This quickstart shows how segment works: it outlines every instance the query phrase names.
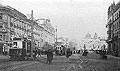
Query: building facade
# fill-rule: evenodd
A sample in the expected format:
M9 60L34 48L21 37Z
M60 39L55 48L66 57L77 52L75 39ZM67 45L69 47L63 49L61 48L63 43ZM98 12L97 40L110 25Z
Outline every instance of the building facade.
M85 37L82 41L82 47L84 47L85 46L87 50L102 50L103 49L104 50L107 49L107 43L106 42L104 38L102 38L98 37L97 33L95 33L93 37L88 33L88 35L87 33ZM103 45L105 45L106 47L105 49L102 48Z
M107 42L108 44L108 49L109 53L115 56L120 56L120 38L119 40L120 36L120 3L119 1L116 5L115 2L114 2L109 6L108 10L108 14L107 12L108 16L108 21L106 26L108 30L107 32L108 36Z
M12 40L14 37L18 37L31 39L31 31L32 33L31 28L32 24L31 26L32 22L34 26L33 27L33 34L34 38L35 46L42 47L42 44L46 43L44 42L54 43L55 37L55 31L53 27L52 26L52 30L50 26L48 26L46 27L48 28L44 27L35 21L33 22L29 19L24 14L9 6L6 6L0 5L0 41L8 42ZM47 35L48 37L45 36ZM46 24L44 25L46 26Z
M42 45L44 45L44 42L48 42L50 44L54 44L55 42L55 29L51 24L50 19L44 19L43 23L39 25L43 28L44 28L44 32L43 30L42 35L43 35L42 38L44 40Z

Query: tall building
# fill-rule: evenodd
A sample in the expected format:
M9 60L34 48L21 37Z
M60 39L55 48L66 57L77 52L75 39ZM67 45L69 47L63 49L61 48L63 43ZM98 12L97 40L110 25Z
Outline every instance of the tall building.
M107 32L108 36L107 42L108 44L108 49L109 53L115 56L120 56L120 38L119 40L120 36L120 3L119 1L116 5L114 1L113 0L113 3L109 6L107 16L108 14L108 20L107 18L108 21L106 26L108 30Z
M55 42L55 29L51 24L50 19L45 19L43 23L39 25L43 28L44 28L44 30L42 34L45 35L41 38L45 41L43 42L48 42L50 44L54 44Z
M25 15L15 9L10 7L11 6L2 6L1 4L0 9L0 37L1 41L9 41L13 38L10 37L17 35L20 31L21 33L18 35L22 36L23 34L24 33L22 32L26 30L25 26L27 25L24 24L26 17ZM15 31L16 33L15 29L17 28L24 30L23 31L21 31L19 30L18 29L16 34Z
M45 42L54 43L55 37L55 31L53 27L51 26L50 21L50 19L48 22L48 19L44 25L43 23L44 27L35 21L33 22L24 15L24 14L13 8L9 6L6 6L0 5L0 41L6 42L7 40L8 42L11 41L14 37L18 37L31 39L31 26L32 26L31 24L33 23L33 34L34 38L35 46L42 47Z

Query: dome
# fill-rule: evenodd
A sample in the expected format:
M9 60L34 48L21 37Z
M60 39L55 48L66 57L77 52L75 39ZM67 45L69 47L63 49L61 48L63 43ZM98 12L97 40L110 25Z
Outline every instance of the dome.
M91 36L88 32L88 35L87 33L85 38L91 38Z

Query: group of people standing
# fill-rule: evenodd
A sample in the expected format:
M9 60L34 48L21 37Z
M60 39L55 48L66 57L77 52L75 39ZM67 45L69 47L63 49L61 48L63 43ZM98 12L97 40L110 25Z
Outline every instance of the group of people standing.
M44 51L47 56L47 64L49 64L49 66L52 62L54 54L55 53L57 49L55 48L53 47L55 46L49 45L51 44L46 43L43 48L45 51ZM72 50L71 52L70 48L67 48L65 54L66 58L70 58L68 57L72 55Z
M56 50L48 49L47 53L46 51L47 57L47 63L50 64L52 63L53 57L53 52ZM67 49L66 52L66 58L68 58L72 55L72 51L69 49Z

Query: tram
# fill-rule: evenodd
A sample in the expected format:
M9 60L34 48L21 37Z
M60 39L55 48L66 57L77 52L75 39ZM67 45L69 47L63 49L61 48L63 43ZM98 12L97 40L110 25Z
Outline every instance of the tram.
M55 51L56 55L60 55L61 56L65 55L66 51L67 48L65 46L61 45L62 46L57 46L56 49L56 53Z
M13 38L12 45L10 49L9 48L9 53L10 59L23 60L29 59L31 55L31 41L25 38ZM33 56L37 56L34 54L36 54L36 50L33 50Z

